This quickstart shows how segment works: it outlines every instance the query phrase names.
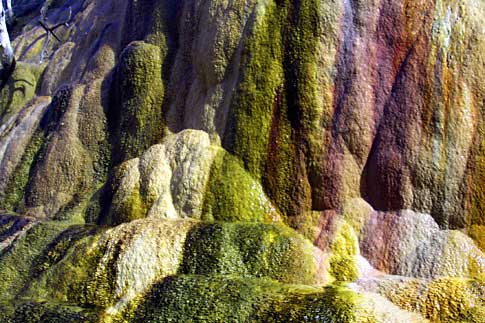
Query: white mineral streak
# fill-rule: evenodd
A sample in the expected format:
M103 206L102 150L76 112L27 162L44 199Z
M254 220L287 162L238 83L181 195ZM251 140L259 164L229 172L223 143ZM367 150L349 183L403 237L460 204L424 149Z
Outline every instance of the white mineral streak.
M184 246L187 233L195 222L187 220L171 221L162 221L155 219L143 219L120 225L107 231L100 240L99 246L105 244L107 248L98 267L98 272L102 275L103 271L108 270L110 260L119 252L115 265L115 291L113 296L116 302L113 306L107 309L107 313L111 315L115 314L136 297L142 294L158 280L164 277L176 274L183 256Z
M211 165L217 151L217 147L211 147L209 135L203 131L187 130L175 135L167 137L162 144L154 145L139 158L127 161L122 167L123 174L113 200L114 212L118 212L116 207L123 207L125 201L135 194L143 194L148 205L147 217L153 217L173 219L178 218L201 218L204 189L209 178Z
M22 238L27 232L29 230L35 225L39 222L33 220L28 222L18 230L15 230L12 234L8 236L4 239L0 241L0 254L4 250L8 248L17 240Z

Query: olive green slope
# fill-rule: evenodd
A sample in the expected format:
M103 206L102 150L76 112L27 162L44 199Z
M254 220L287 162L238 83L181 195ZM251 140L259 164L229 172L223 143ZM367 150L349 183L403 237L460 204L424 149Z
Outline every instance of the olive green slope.
M204 224L191 220L145 220L133 221L111 229L76 225L54 221L36 223L26 229L24 223L18 223L14 230L24 231L17 241L2 251L0 263L5 270L0 273L3 289L10 292L2 295L1 305L4 322L19 322L26 319L30 322L56 322L64 320L95 322L158 322L191 320L195 322L297 322L311 317L316 321L349 322L379 322L386 313L380 308L384 303L400 315L396 322L405 322L405 318L420 323L421 317L400 310L388 301L378 299L376 295L353 291L344 285L313 287L306 285L316 281L316 265L312 254L313 247L308 241L290 229L275 225L264 225L237 223L222 223ZM12 217L3 216L5 226L11 227ZM41 233L45 239L36 239ZM29 221L14 217L18 221Z

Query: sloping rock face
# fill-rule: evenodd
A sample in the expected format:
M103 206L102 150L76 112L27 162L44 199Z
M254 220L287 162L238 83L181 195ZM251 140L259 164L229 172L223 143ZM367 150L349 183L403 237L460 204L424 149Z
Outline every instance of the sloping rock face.
M375 0L122 0L69 0L65 1L13 1L18 20L13 32L17 68L0 92L0 322L482 322L485 315L485 86L485 2L473 0L397 1ZM55 31L58 41L38 24L42 18L49 27L68 21Z

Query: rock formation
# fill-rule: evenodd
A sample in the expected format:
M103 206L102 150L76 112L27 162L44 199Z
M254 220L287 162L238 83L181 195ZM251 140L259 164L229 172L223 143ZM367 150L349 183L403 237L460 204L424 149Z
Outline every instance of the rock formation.
M0 322L458 322L482 323L485 316L485 93L485 2L478 0L196 0L102 0L18 1L12 4L18 23L12 29L12 43L18 64L0 94ZM41 13L50 27L70 19L69 24L55 30L60 41L48 39L39 23Z

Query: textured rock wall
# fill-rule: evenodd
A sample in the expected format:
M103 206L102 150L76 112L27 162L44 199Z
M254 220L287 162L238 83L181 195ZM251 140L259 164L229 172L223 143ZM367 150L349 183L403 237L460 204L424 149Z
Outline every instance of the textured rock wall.
M78 104L101 118L76 118L75 123L64 122L66 131L75 134L80 127L81 146L64 137L61 145L83 156L82 149L95 161L101 158L95 155L106 148L102 138L111 138L113 155L104 157L116 164L139 155L150 146L160 141L166 133L191 128L207 131L211 138L243 161L246 169L263 184L265 190L283 214L294 217L311 210L339 209L347 199L363 196L374 208L385 211L408 209L431 214L442 228L468 228L472 225L482 225L481 178L481 111L484 91L478 75L483 72L483 30L482 25L483 5L477 1L398 2L356 1L303 1L298 3L263 1L209 1L173 3L169 1L156 4L145 1L111 7L110 3L72 1L51 10L49 17L53 23L65 16L68 5L76 15L70 29L59 29L65 43L50 42L47 53L51 53L38 92L49 96L61 84L71 84L65 114ZM17 55L26 61L38 63L41 31L33 21L15 41ZM67 197L42 198L31 206L51 204L54 212L82 189L71 189ZM62 170L63 177L94 177L90 175L71 176L79 167ZM121 53L127 42L138 39L154 45L133 44Z
M18 61L16 71L0 91L0 310L1 322L121 322L156 321L231 322L480 322L484 316L485 229L485 154L484 141L485 67L485 3L473 0L399 1L377 0L162 0L17 1L13 43ZM49 26L65 20L71 14L69 25L56 29L60 42L48 37L38 23L41 5Z

